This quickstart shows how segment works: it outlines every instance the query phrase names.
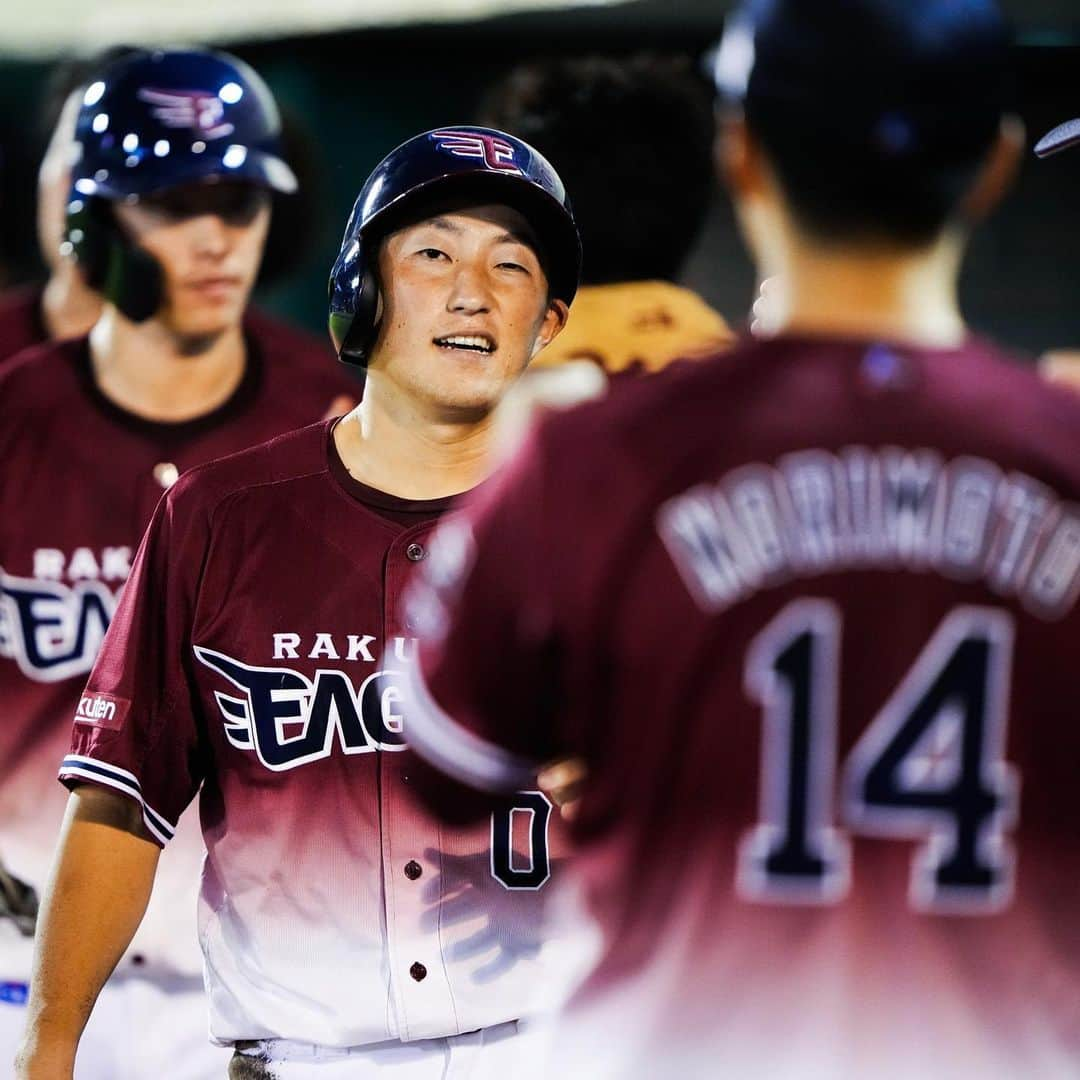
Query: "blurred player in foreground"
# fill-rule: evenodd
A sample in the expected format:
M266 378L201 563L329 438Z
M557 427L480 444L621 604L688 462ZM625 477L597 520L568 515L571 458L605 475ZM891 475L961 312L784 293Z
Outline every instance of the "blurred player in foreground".
M505 1076L517 1024L543 985L534 928L549 872L549 802L534 790L479 827L453 832L432 819L416 800L402 757L401 674L413 659L412 627L396 617L406 576L426 556L429 533L451 498L487 476L493 406L539 350L560 330L577 285L580 245L562 183L545 159L514 138L484 129L454 128L427 132L403 144L379 165L359 195L331 281L331 330L342 357L367 366L363 402L343 420L314 425L180 478L154 516L77 714L73 744L60 775L74 791L43 916L21 1078L65 1077L90 1003L138 924L160 852L197 791L206 847L200 911L214 1041L236 1047L230 1076L349 1078L377 1070L405 1078Z
M723 318L694 293L674 283L707 213L713 187L711 108L706 91L678 58L642 55L629 58L589 57L544 61L519 67L488 91L481 109L484 123L518 134L559 165L573 200L584 248L582 282L565 331L537 357L534 372L584 359L599 365L609 374L659 370L679 356L710 354L733 338Z
M594 968L562 1015L544 1076L829 1078L1061 1078L1075 1073L1080 1056L1080 731L1079 724L1080 404L970 334L956 305L956 279L970 225L989 210L1010 178L1023 138L1008 109L1009 35L989 0L857 0L845 4L771 0L748 4L729 22L717 74L729 107L720 142L724 170L758 271L781 277L778 336L614 390L606 400L548 419L507 469L438 535L406 613L421 626L420 685L409 703L410 745L455 779L497 796L534 784L544 762L572 758L584 774L573 824L575 885L601 937ZM430 791L460 817L456 785Z
M39 169L37 195L37 232L40 254L49 274L43 285L22 286L0 295L0 370L24 348L85 335L102 314L103 294L87 282L85 270L66 243L67 210L72 182L72 151L76 148L75 127L85 89L94 73L138 51L130 46L112 48L93 58L67 61L57 69L48 107L51 137ZM249 304L244 315L247 332L256 337L274 339L283 351L323 360L332 355L325 340L275 319ZM340 410L345 412L355 400L356 390L351 390L351 401ZM283 198L295 197L290 193L281 193Z
M106 68L85 88L71 126L78 152L68 202L65 242L80 274L99 297L100 314L89 336L24 352L0 377L0 691L5 716L0 731L0 935L0 1062L9 1067L25 1022L37 893L43 889L66 803L54 772L70 743L72 718L89 707L81 694L144 530L162 494L186 469L319 419L335 398L356 386L331 356L293 350L294 337L263 332L242 320L269 222L269 189L290 190L293 176L279 154L276 107L264 82L234 57L197 50L135 51ZM207 1045L194 887L203 848L194 819L162 866L162 879L141 932L105 993L85 1039L79 1077L204 1077L224 1072L224 1055Z

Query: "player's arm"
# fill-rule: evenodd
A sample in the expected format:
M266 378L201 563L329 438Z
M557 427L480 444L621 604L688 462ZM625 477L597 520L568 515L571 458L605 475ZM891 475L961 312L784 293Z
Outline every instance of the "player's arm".
M78 1043L98 994L133 937L149 901L160 850L146 832L140 806L125 796L93 785L81 785L71 794L52 870L38 919L27 1027L16 1063L18 1080L64 1080L71 1077Z
M542 766L567 752L561 744L561 599L567 581L559 573L545 508L545 492L550 483L539 436L535 431L497 478L464 512L442 524L432 544L430 556L409 588L407 620L418 629L419 645L407 692L406 731L409 746L427 765L412 763L417 788L441 817L458 824L484 815L522 790L536 790Z

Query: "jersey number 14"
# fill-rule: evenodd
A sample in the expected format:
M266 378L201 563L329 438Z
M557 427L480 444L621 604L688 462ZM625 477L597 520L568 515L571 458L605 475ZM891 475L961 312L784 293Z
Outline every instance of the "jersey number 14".
M840 776L839 812L850 833L918 840L910 874L909 901L917 910L974 914L999 911L1011 900L1014 858L1006 833L1015 823L1019 784L1016 772L1004 759L1013 632L1011 616L998 609L964 606L953 609L938 627L903 679L854 745ZM833 825L841 621L837 607L824 600L799 599L786 607L753 639L743 675L747 694L764 708L759 822L741 842L738 865L738 888L746 899L769 902L834 903L846 896L850 881L850 839Z

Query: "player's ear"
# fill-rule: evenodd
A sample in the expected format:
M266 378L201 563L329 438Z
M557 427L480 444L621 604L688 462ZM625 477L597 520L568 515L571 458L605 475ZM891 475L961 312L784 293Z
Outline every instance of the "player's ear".
M567 321L569 310L568 306L562 299L550 298L539 331L534 341L530 356L530 360L534 358L541 349L547 345L561 332Z
M964 218L972 222L978 222L990 214L1011 187L1025 149L1026 131L1022 119L1013 113L1002 118L998 134L975 179L961 203L960 209Z

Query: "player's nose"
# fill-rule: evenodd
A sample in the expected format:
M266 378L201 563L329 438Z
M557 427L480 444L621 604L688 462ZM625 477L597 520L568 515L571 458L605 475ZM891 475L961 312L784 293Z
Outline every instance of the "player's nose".
M452 280L447 306L448 310L453 312L471 314L489 311L491 304L491 294L489 278L483 268L477 264L462 260L457 264Z
M207 213L191 219L189 223L193 245L197 255L217 258L224 256L229 248L229 232L227 224L220 215Z

